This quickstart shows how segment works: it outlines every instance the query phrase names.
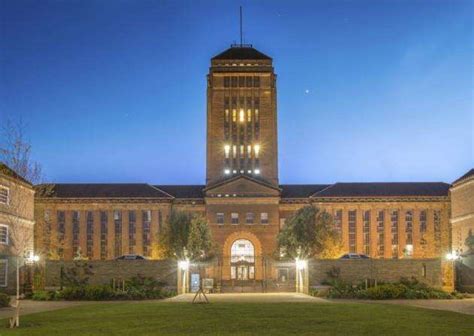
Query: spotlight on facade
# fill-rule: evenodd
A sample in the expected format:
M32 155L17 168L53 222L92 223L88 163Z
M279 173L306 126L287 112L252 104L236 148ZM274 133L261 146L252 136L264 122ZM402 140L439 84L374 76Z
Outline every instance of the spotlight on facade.
M296 258L296 266L298 270L302 270L306 268L307 266L307 261L305 260L301 260L303 259Z
M37 255L31 254L26 258L26 263L28 264L32 264L37 263L40 259L41 258Z
M186 271L189 269L189 260L182 260L178 262L178 265L181 270Z
M446 259L452 261L458 260L460 257L460 255L455 252L451 252L446 255Z
M226 175L230 174L230 169L225 169L224 172Z
M259 173L260 175L260 169L256 169L255 168L254 173L258 175Z

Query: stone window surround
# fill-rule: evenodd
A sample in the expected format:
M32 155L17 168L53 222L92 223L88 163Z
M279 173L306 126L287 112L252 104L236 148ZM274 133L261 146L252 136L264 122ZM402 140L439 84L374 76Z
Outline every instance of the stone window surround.
M10 205L10 188L6 186L2 185L0 185L0 189L2 192L2 197L0 197L0 204L7 205L7 206ZM6 191L5 195L4 193L3 195L3 191Z
M0 230L6 229L5 230L5 238L4 240L0 240L0 244L4 245L8 245L9 243L9 226L5 224L0 224Z
M0 259L0 264L4 264L4 268L0 268L0 269L4 269L4 274L0 274L0 287L7 287L8 283L8 259Z

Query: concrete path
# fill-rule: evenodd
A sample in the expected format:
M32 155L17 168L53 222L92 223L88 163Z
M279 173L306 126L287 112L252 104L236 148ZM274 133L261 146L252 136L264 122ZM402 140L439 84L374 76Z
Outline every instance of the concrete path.
M210 302L255 302L259 303L298 302L327 303L330 301L320 298L318 298L303 294L297 293L223 293L219 294L206 294ZM193 292L189 294L184 294L164 300L167 302L192 302L195 295Z
M413 306L418 307L430 309L440 310L451 311L457 312L465 314L474 315L474 299L470 299L454 300L392 300L378 301L378 303L396 304ZM373 301L370 302L373 303Z
M81 301L41 301L25 300L21 300L20 307L20 316L39 312L49 311L71 307L87 304L93 303L95 302ZM15 308L11 307L7 307L5 308L0 308L0 319L9 318L13 316ZM16 299L12 299L11 305L14 305Z

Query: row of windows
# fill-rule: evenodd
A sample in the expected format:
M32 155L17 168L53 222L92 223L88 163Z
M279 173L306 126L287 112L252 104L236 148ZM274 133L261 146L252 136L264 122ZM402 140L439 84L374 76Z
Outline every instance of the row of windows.
M390 227L392 256L397 258L399 247L399 211L390 211ZM378 211L376 215L377 247L377 254L383 257L385 249L385 211ZM406 256L411 256L413 252L413 219L414 217L412 209L405 211L405 227L404 227L406 246L404 252ZM356 253L357 221L357 210L350 210L348 213L348 228L349 252ZM362 224L364 252L369 255L370 253L370 243L371 211L367 210L362 212ZM433 212L435 247L435 253L440 253L441 249L441 211L437 210ZM419 214L419 219L420 245L426 244L424 236L427 230L427 210L422 210ZM342 210L336 210L334 213L334 226L339 233L342 233Z
M251 212L247 212L246 215L245 220L245 224L255 224L255 213ZM226 224L225 223L225 214L223 213L216 213L216 223L220 225ZM230 216L231 220L231 224L236 225L240 224L239 213L231 213ZM269 224L268 213L264 212L260 214L260 224Z
M224 79L224 87L253 87L257 88L260 87L260 77L256 76L225 76Z
M136 253L137 240L141 238L143 249L143 254L148 257L151 252L151 210L141 210L142 219L141 223L137 223L137 210L132 210L126 211L114 210L112 214L113 222L112 226L114 238L114 258L126 253L132 254ZM99 227L95 229L94 222L94 215L92 211L85 211L86 221L85 229L86 231L86 257L93 258L94 236L94 230L98 228L100 237L100 259L107 259L108 253L109 215L108 211L99 211ZM72 211L71 223L72 231L72 245L74 255L78 254L80 247L80 235L82 228L80 224L81 216L81 211ZM66 215L65 211L57 211L57 237L58 245L57 252L59 257L63 257L64 250L62 246L65 240L66 228ZM49 209L44 212L44 223L43 240L45 248L49 249L51 245L51 213ZM122 239L125 234L127 235L129 244L128 251L124 251L122 245ZM128 232L123 232L123 218L124 213L128 218ZM162 219L161 210L158 213L158 230L161 231L162 227ZM142 232L141 237L137 237L137 226L141 224ZM0 228L0 239L1 237L1 226Z

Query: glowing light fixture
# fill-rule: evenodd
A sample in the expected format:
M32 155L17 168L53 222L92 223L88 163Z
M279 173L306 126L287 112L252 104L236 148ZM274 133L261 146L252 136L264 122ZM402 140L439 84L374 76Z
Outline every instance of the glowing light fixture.
M255 168L254 173L258 175L259 173L260 175L260 169L256 169Z
M307 266L307 261L305 260L301 260L303 259L296 258L295 263L296 263L296 267L298 270L302 270L306 268Z
M254 147L255 157L258 158L260 149L260 145L258 144L254 145Z
M178 262L178 265L181 270L186 271L189 269L189 260L182 260Z
M226 175L230 174L230 169L225 169L224 172Z
M230 149L230 145L226 144L225 146L224 144L225 157L227 158L229 157Z
M245 114L243 109L240 109L239 114L239 120L240 122L244 122L245 120Z
M460 257L460 255L455 252L451 252L446 255L446 259L449 260L453 261L459 259Z

